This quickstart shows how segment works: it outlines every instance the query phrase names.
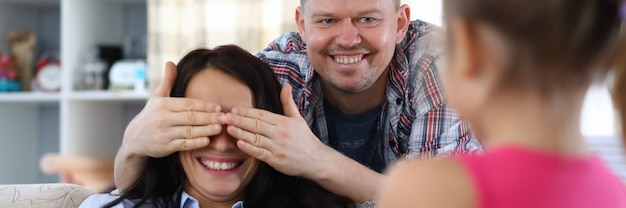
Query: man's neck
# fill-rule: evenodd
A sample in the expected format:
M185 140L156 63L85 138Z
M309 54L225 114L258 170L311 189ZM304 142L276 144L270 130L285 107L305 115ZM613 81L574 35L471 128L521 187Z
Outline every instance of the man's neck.
M386 70L371 87L361 92L356 93L352 93L339 90L331 86L327 86L327 83L322 82L322 87L326 101L346 115L359 115L375 108L383 101L386 91L388 73Z

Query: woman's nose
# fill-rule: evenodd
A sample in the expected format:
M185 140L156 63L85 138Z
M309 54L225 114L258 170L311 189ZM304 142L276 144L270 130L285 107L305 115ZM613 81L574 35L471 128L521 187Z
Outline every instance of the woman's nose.
M221 152L225 152L236 148L236 139L230 135L226 132L226 125L224 125L220 134L214 136L208 137L210 138L209 147Z

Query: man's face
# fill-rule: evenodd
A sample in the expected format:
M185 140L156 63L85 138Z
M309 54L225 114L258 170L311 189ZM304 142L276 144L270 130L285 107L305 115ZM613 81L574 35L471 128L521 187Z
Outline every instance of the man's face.
M299 31L307 46L307 52L312 65L321 78L323 83L337 90L349 93L358 93L370 88L387 68L393 56L396 44L403 40L408 22L408 7L396 8L392 0L307 0L296 12L296 18L298 25Z

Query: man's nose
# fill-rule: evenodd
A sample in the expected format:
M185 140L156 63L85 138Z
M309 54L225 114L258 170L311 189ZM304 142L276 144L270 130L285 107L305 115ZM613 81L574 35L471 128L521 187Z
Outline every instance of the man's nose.
M354 24L352 21L346 20L348 21L342 21L340 25L339 33L336 39L336 44L342 47L347 48L351 48L359 44L360 44L361 40L358 29Z

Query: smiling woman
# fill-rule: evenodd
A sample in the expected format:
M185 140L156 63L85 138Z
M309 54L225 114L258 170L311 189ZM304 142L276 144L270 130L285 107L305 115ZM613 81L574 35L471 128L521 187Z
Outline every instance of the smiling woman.
M219 105L220 111L205 115L192 116L188 119L210 119L215 120L207 128L218 129L217 133L212 134L208 145L198 149L182 151L160 158L149 158L144 169L139 177L128 190L120 196L102 194L90 196L81 206L86 207L102 206L107 207L182 207L243 207L244 202L246 207L351 207L355 204L346 198L332 194L312 182L280 173L266 164L241 151L236 144L236 139L226 132L219 120L225 112L229 112L233 106L253 107L276 113L283 113L279 97L281 87L271 69L257 58L237 46L230 45L218 47L212 50L206 49L197 49L190 52L182 58L178 65L178 75L172 86L170 96L190 98Z

